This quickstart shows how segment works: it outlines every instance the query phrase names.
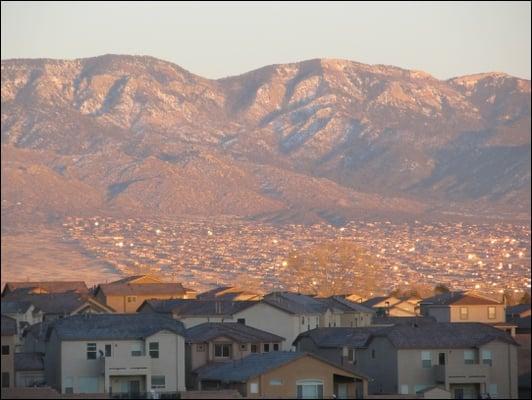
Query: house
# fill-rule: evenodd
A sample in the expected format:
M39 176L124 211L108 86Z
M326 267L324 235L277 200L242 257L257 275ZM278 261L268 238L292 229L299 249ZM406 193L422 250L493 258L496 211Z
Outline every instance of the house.
M254 398L332 398L334 394L338 398L363 398L367 391L367 378L312 354L299 352L271 352L259 354L252 354L242 359L204 369L199 376L200 386L204 390L237 389L243 397Z
M261 299L262 295L258 293L253 292L240 289L235 287L229 286L222 286L210 290L197 295L197 299L204 300L215 300L244 301L250 301L252 300L257 301Z
M197 372L213 363L221 363L243 358L250 354L259 353L265 353L273 351L280 351L284 338L276 335L247 326L241 323L232 323L206 323L195 326L186 330L186 360L188 388L195 388Z
M325 298L317 298L317 300L327 305L330 309L339 311L339 320L337 326L342 327L351 327L368 326L372 324L372 319L375 314L374 310L359 303L348 300L340 296L333 296ZM325 326L325 321L320 322L320 326ZM335 320L331 326L335 326ZM330 322L326 325L330 326Z
M41 294L60 293L73 292L81 294L88 294L89 290L84 281L47 281L45 282L8 282L6 283L2 292L2 298L5 298L14 296L30 294Z
M418 315L417 311L418 303L421 299L414 297L403 299L393 296L379 296L367 300L361 303L363 305L376 311L378 316L383 316L385 315L395 317L412 317Z
M245 323L244 320L235 317L235 314L257 303L256 301L237 301L215 300L203 300L193 299L189 300L179 299L169 300L146 300L138 309L138 313L154 313L163 314L179 320L188 328L201 324L209 322L238 322Z
M531 398L531 323L530 304L520 304L511 307L507 307L506 312L507 318L507 322L516 326L515 340L519 343L520 346L517 351L518 355L518 369L519 375L518 382L519 398Z
M165 392L185 391L185 358L184 327L182 323L166 316L155 314L83 314L56 320L48 327L46 335L45 372L47 384L64 394L73 393L127 393L132 396L151 390Z
M181 283L169 282L164 282L158 278L150 275L141 275L137 276L133 276L109 283L98 285L95 291L95 298L120 313L134 313L145 300L152 299L186 299L195 298L196 292L190 289L184 288Z
M44 365L44 353L32 352L20 352L15 354L14 364L15 370L15 381L16 387L28 387L43 386L45 382Z
M2 389L7 388L14 388L14 379L15 375L14 370L14 363L15 343L17 332L17 324L15 319L1 314L1 385Z
M416 396L426 389L436 387L451 393L453 398L476 398L487 393L492 397L517 398L517 344L513 338L505 332L489 325L477 323L428 323L426 324L406 324L369 328L353 328L351 332L336 328L324 328L302 334L296 341L297 351L310 351L328 359L344 360L344 366L351 364L352 369L372 377L369 387L370 394Z
M16 320L18 335L17 333L15 344L15 352L22 351L23 347L23 334L30 326L43 321L44 313L29 301L19 300L6 300L2 299L1 304L1 313Z
M422 315L434 317L438 322L479 322L489 324L515 335L515 325L506 322L505 304L496 300L471 291L456 291L443 293L426 299L420 302L420 310Z

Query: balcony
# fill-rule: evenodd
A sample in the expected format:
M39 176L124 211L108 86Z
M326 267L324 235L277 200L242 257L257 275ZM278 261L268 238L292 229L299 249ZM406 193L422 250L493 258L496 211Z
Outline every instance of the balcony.
M103 359L104 365L104 372L106 376L135 375L147 375L151 374L151 358L148 356L130 356L121 358L109 357Z
M435 375L436 382L448 384L471 383L485 383L488 379L491 368L489 365L479 364L455 364L451 365L437 365L433 367Z

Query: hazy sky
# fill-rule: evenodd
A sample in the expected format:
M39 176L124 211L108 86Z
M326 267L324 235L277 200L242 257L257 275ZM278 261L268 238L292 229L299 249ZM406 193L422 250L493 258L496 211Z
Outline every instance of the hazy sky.
M235 75L269 64L299 61L312 58L343 58L371 64L387 64L429 72L440 79L478 72L499 71L530 79L531 39L530 2L470 3L345 3L215 3L109 3L41 2L37 3L1 2L1 58L81 58L109 53L149 55L173 62L194 73L211 78Z

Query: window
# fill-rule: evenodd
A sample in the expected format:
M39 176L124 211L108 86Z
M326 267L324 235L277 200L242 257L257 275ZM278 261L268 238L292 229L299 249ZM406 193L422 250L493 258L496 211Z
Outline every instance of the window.
M468 320L468 308L466 307L460 307L460 319L463 320Z
M86 347L87 355L87 359L96 359L96 343L87 343Z
M165 376L159 376L153 375L151 379L151 388L154 389L164 389L165 387Z
M301 323L303 326L305 322L305 318L303 315L301 319Z
M279 345L278 343L274 343L273 346L273 351L279 351Z
M252 353L256 353L258 352L257 345L255 344L251 344L251 351Z
M263 346L263 352L266 353L270 351L270 347L269 343L264 343Z
M127 296L127 303L132 303L136 302L137 298L136 296Z
M238 318L237 321L237 323L244 324L245 326L245 318Z
M8 372L2 372L2 388L9 388L10 386L10 376Z
M488 392L491 398L497 398L498 393L498 389L497 384L489 384L488 388Z
M422 366L424 368L431 368L432 366L431 352L429 351L423 351L421 352Z
M157 342L150 342L149 345L149 354L151 358L159 358L159 343Z
M438 364L441 365L445 365L445 353L439 353L438 360Z
M205 352L205 345L203 344L196 344L196 351L199 352Z
M5 345L1 346L1 354L4 355L8 355L10 354L10 350L9 345Z
M469 350L465 350L467 351L464 351L464 363L467 364L474 364L475 362L474 352Z
M318 380L300 380L296 382L297 388L297 399L306 399L315 398L319 399L323 398L323 382Z
M68 394L73 394L73 377L65 377L64 383L65 393Z
M492 366L492 352L489 350L483 350L482 353L482 363L486 365Z
M489 306L488 309L488 319L496 319L496 307L494 306Z
M269 386L277 386L282 385L282 380L280 379L271 379L269 384L271 385Z
M111 357L112 355L112 345L110 344L106 344L105 347L105 357Z
M141 343L135 343L131 345L131 356L135 357L138 356L142 356L142 347Z
M255 394L257 394L259 392L258 389L258 383L250 383L250 393Z
M400 387L400 394L409 394L409 388L407 384L402 384Z
M230 357L230 350L231 344L215 344L215 357L221 357L225 358Z
M354 363L355 361L355 350L353 349L349 349L348 352L348 361Z
M240 351L247 351L247 344L240 344Z
M372 359L375 359L375 349L372 349L371 354Z

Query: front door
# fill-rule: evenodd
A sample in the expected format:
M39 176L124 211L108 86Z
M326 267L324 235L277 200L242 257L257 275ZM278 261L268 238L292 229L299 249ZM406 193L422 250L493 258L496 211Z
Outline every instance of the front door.
M128 392L133 395L138 395L140 392L140 381L138 380L131 380L133 381L129 381L129 383Z

